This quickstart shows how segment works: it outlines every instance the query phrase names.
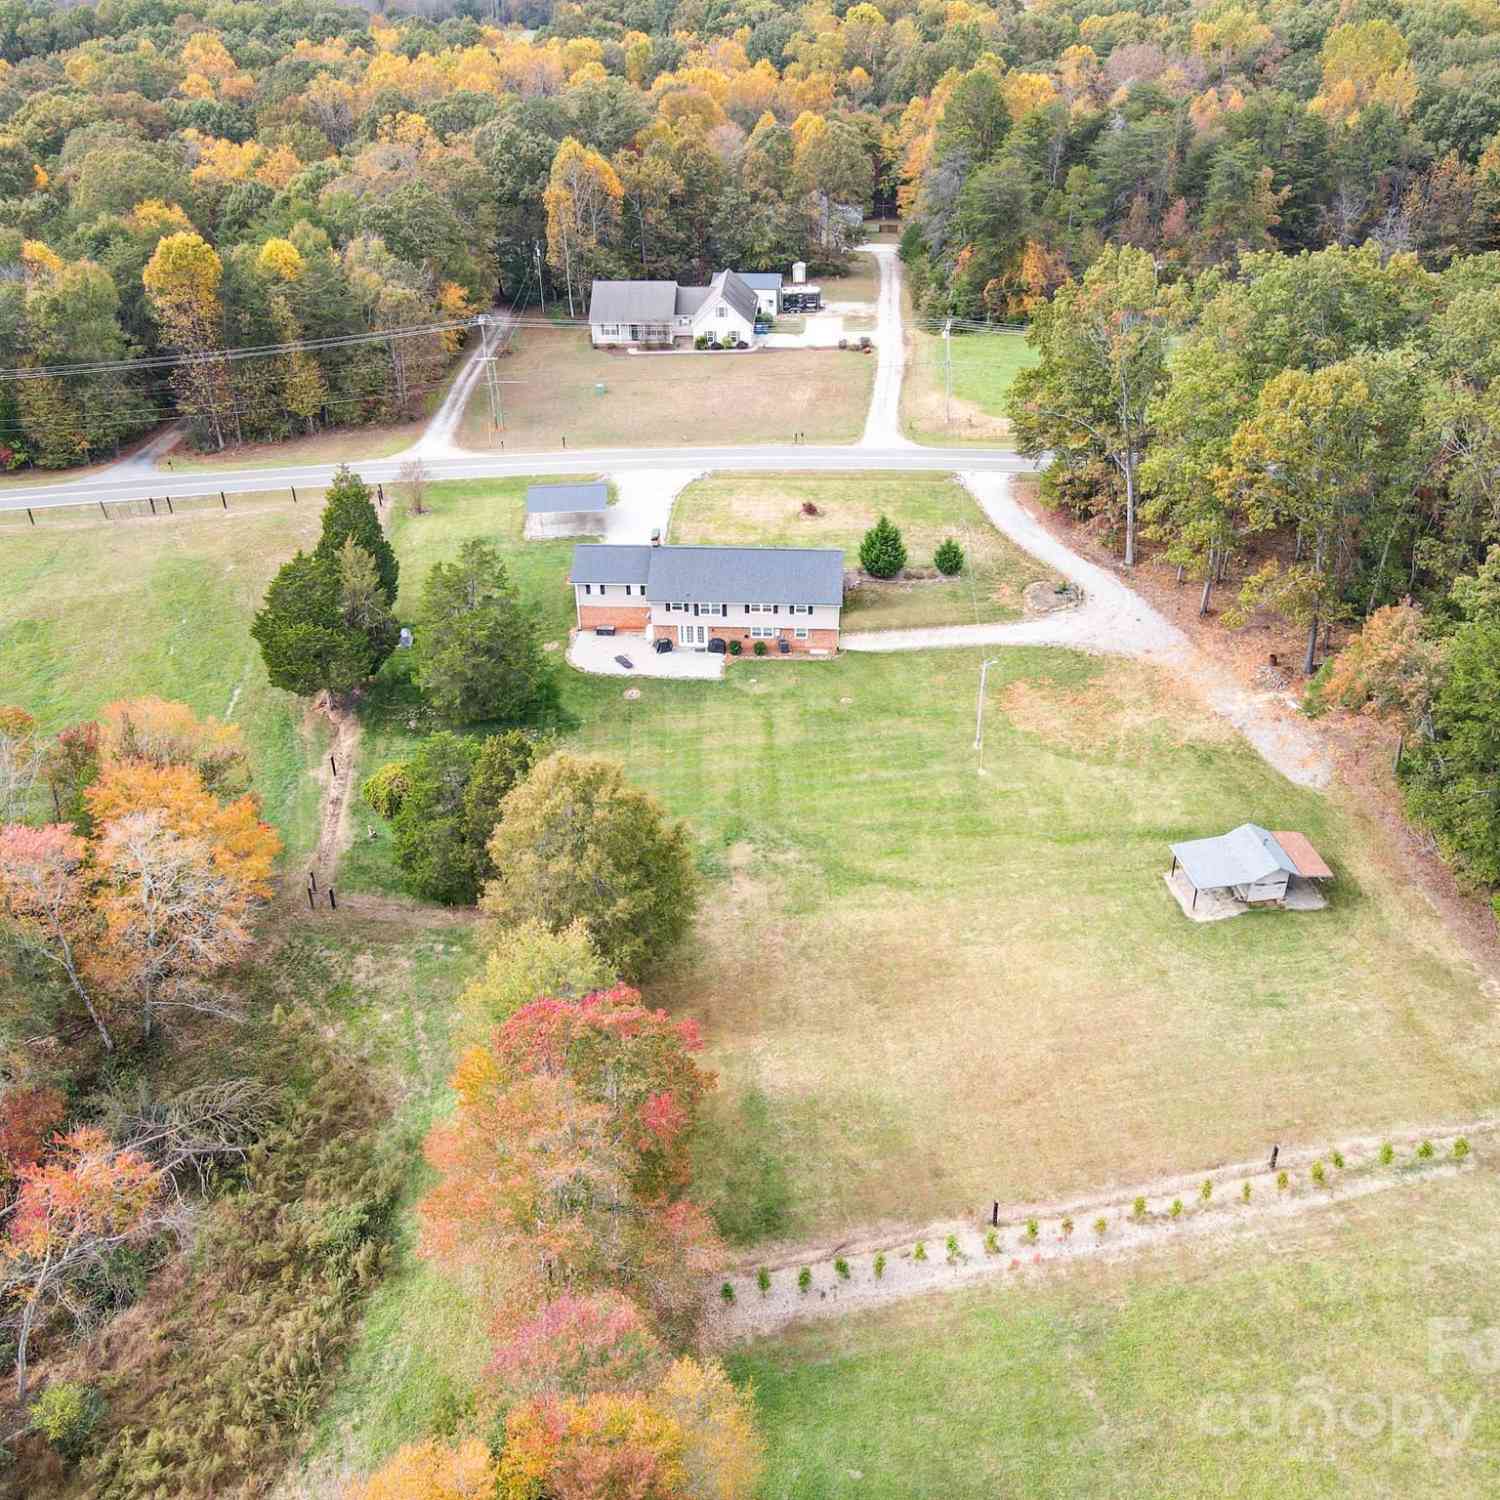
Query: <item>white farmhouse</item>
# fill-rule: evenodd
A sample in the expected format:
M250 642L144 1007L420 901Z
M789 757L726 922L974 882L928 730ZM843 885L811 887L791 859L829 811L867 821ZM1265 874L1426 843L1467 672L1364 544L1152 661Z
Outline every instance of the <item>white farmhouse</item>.
M748 343L754 338L758 302L757 294L733 271L720 271L707 287L684 287L673 281L595 281L592 287L589 316L592 343L596 346L667 346L706 335L721 343L727 338Z

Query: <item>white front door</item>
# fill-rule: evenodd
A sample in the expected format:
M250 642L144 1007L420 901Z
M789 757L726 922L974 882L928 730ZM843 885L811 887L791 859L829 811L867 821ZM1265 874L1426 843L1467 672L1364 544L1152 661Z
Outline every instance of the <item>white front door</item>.
M708 635L708 627L701 624L684 624L678 626L678 642L681 646L699 649L706 647Z

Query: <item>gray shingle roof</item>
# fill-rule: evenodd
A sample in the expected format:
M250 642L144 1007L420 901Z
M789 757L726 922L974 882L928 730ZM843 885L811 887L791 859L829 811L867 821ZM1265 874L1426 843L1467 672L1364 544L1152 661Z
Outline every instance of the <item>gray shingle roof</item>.
M675 311L678 316L689 316L696 313L710 294L710 287L689 287L677 286L675 302Z
M757 291L772 291L780 289L783 283L783 273L761 272L740 272L735 274L750 288Z
M816 549L686 546L669 546L654 549L647 586L647 598L654 602L700 602L841 605L844 555L839 549Z
M1173 844L1170 848L1193 886L1199 890L1219 889L1265 880L1279 872L1298 874L1297 867L1270 832L1258 825L1246 823L1221 836Z
M576 484L538 485L529 486L526 495L526 510L528 514L539 514L563 512L603 511L608 505L608 486L604 482Z
M575 547L569 580L575 584L617 584L646 585L652 552L658 550L646 545L632 545L581 543Z
M759 304L754 292L736 272L726 270L716 274L711 283L711 291L721 293L730 307L746 320L753 323Z
M608 324L638 322L670 323L675 314L677 287L674 281L617 281L595 280L592 286L589 320L592 324Z
M843 596L843 551L834 549L674 546L648 547L582 543L575 548L571 577L573 584L644 584L650 602L747 603L822 605L841 605Z

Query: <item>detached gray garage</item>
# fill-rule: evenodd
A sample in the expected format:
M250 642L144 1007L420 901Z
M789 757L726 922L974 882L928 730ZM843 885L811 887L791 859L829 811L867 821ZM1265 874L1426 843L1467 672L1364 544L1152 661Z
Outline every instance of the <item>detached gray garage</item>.
M526 513L523 534L526 539L538 540L602 535L604 526L604 514L609 502L608 485L602 482L576 484L534 485L527 488Z

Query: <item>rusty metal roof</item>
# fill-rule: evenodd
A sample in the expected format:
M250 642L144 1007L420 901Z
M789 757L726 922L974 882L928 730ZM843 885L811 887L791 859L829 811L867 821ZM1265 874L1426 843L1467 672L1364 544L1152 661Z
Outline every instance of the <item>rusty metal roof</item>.
M1297 875L1311 879L1333 879L1333 872L1304 834L1293 831L1273 831L1273 836L1295 866Z

